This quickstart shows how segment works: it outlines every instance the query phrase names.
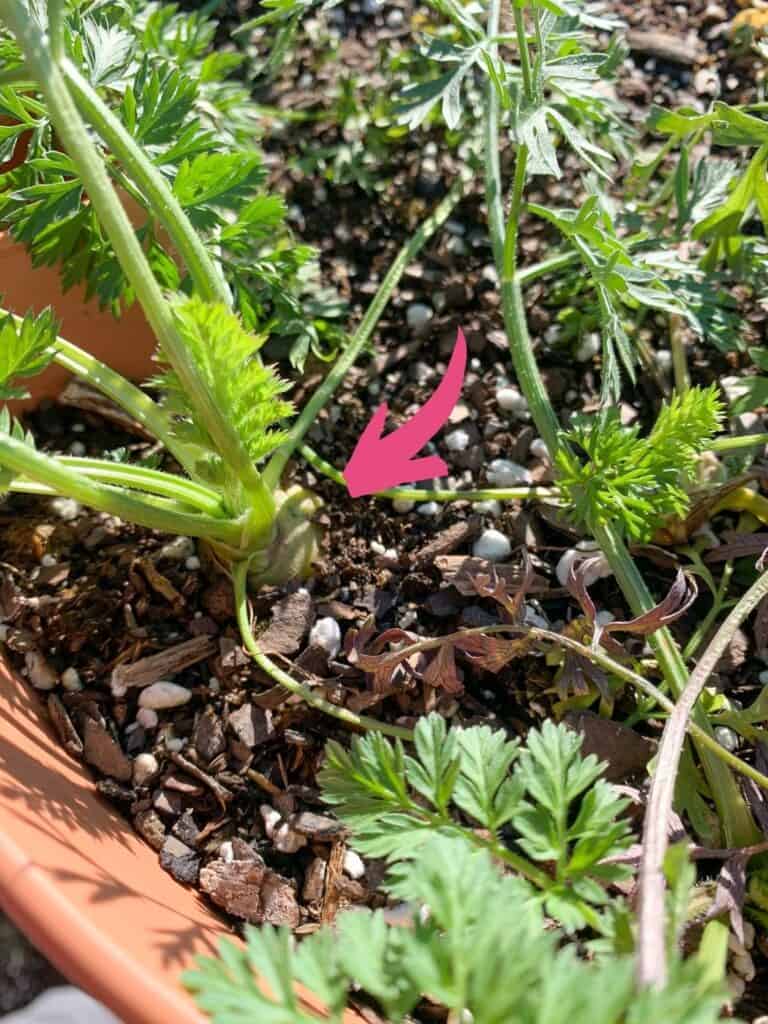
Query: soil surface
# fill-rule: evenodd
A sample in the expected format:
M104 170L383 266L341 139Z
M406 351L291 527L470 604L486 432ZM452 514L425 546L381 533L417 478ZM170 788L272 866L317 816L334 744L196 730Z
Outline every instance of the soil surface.
M198 886L241 927L242 921L285 923L304 934L329 921L346 904L377 905L381 866L349 856L343 830L320 801L315 777L327 739L348 740L349 729L307 707L254 668L239 646L229 584L215 573L206 552L187 539L162 537L66 502L34 500L16 495L0 507L0 619L11 661L39 691L68 750L91 766L105 798L115 801L181 884ZM404 726L433 708L459 724L490 723L518 736L549 714L566 714L610 767L610 777L642 792L646 765L661 728L653 719L628 730L595 715L598 677L584 678L585 665L551 665L539 655L522 656L495 673L480 670L465 657L437 672L427 658L413 661L377 683L359 667L358 654L387 629L415 639L503 621L500 605L481 590L490 565L472 555L477 538L491 527L509 539L510 554L496 570L513 592L524 578L523 548L532 560L522 614L528 624L578 630L579 609L558 578L558 561L581 539L551 507L521 503L475 508L468 503L399 505L367 498L354 502L299 461L288 472L322 496L325 545L314 576L302 586L259 592L252 606L263 650L337 704ZM469 192L445 227L410 266L379 327L374 348L312 430L311 443L330 462L341 467L377 403L387 400L397 422L425 401L440 378L460 324L470 341L471 361L462 400L433 447L450 466L452 487L491 485L494 460L508 460L519 484L550 482L551 468L524 407L502 408L498 394L511 380L480 193ZM434 141L389 143L377 153L376 187L333 183L322 172L345 144L354 153L359 138L320 117L266 137L274 186L287 196L296 233L320 249L324 281L339 291L355 323L399 247L452 180L456 165L449 155L439 165ZM653 103L678 106L708 103L715 88L731 103L754 98L754 58L727 47L734 4L615 1L611 5L635 31L616 94L639 126ZM377 89L380 48L407 46L412 3L347 3L331 12L343 38L340 62L316 66L307 47L259 98L274 106L314 112L339 86L339 74L354 74L364 90ZM593 407L600 389L597 362L559 334L547 283L528 289L529 317L549 389L561 414ZM29 421L41 448L95 455L127 448L134 459L149 454L150 445L105 417L58 404L40 409ZM624 421L649 422L670 385L665 322L649 317L643 325L650 358L636 390L624 395ZM57 978L0 919L0 948L16 950L0 977L0 1012L22 1005ZM718 668L717 684L746 705L753 698L760 669L754 637L744 632ZM745 363L691 343L691 366L699 384L739 371ZM675 556L656 546L637 553L653 591L663 596L675 576ZM739 1012L749 1019L768 1008L768 962L759 947L753 951L758 973ZM541 222L524 222L521 242L527 264L544 257L553 237ZM599 608L625 619L626 609L613 579L603 579L591 590ZM262 881L244 896L236 865L255 858L264 865ZM311 358L293 397L297 404L316 386L325 365ZM713 523L712 550L739 519L726 510ZM675 629L689 637L708 608L704 598ZM764 310L750 311L753 345L765 340ZM633 710L630 695L610 693L617 722ZM221 14L224 26L253 11L240 3ZM544 201L566 195L573 173L549 195L531 196ZM422 330L413 327L418 304L432 313ZM755 417L750 432L768 428L766 417Z

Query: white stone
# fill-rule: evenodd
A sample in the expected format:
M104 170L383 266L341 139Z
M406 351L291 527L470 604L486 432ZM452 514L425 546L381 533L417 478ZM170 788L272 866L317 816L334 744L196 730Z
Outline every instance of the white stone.
M392 503L394 511L399 514L406 514L412 511L415 506L415 502L407 499L394 499Z
M366 870L365 865L361 857L354 851L349 849L344 853L343 864L343 869L344 873L354 880L358 880L365 876Z
M516 387L510 386L502 386L497 389L496 394L496 400L498 405L503 411L512 413L514 415L521 418L527 417L529 411L527 401L520 391Z
M445 444L449 451L461 452L466 450L470 443L470 435L465 429L457 428L449 433L445 438Z
M594 331L583 336L575 355L576 360L580 362L589 362L601 352L601 342L600 335Z
M503 488L524 485L530 485L532 481L531 473L524 467L507 459L499 458L491 461L487 469L487 476L492 485Z
M83 685L78 672L73 666L65 669L61 676L61 682L64 689L71 692L79 691L83 689Z
M717 741L723 748L733 753L739 747L739 738L737 733L733 730L724 726L719 726L714 729L714 734Z
M39 651L31 650L25 653L25 665L28 678L31 684L36 688L42 690L53 690L58 684L59 678L56 672Z
M669 374L672 369L672 354L670 349L656 349L656 362L660 370L664 374Z
M439 503L432 501L417 506L416 511L419 515L430 517L434 517L439 515L441 510Z
M512 546L508 538L498 530L487 528L473 544L472 552L474 556L493 562L501 562L511 554Z
M561 586L567 586L570 575L571 567L588 559L595 559L584 579L584 585L588 587L595 583L598 579L606 578L612 575L612 571L605 557L597 546L593 544L588 548L582 543L575 548L568 549L559 560L556 569L556 574Z
M434 312L431 307L423 303L413 303L408 306L406 313L406 319L409 329L416 334L420 334L425 332L434 316Z
M281 816L279 812L269 804L261 804L259 810L264 824L265 832L268 838L272 838L275 830L281 820Z
M502 507L499 501L493 499L488 500L475 503L474 510L479 513L493 518L499 516L502 511Z
M180 753L186 744L186 740L182 738L178 738L172 737L165 740L166 749L171 752Z
M278 851L287 854L291 854L296 852L306 846L308 842L307 837L293 830L287 822L283 822L275 830L272 838L273 844Z
M232 863L234 860L234 849L231 840L226 840L220 844L218 852L218 857L226 863Z
M758 680L761 685L768 685L768 669L767 669L760 672L758 676Z
M159 769L159 764L155 756L150 753L141 753L134 759L133 766L133 780L135 785L139 787L146 785L148 781L156 775Z
M139 696L139 707L156 710L173 708L186 704L191 698L192 694L189 689L178 684L167 681L159 681L145 688Z
M46 567L52 567L57 564L57 560L55 556L51 554L46 553L40 558L40 562L41 566Z
M69 450L72 456L77 457L82 457L86 455L87 450L85 444L79 441L75 441L70 445Z
M331 659L335 658L341 647L341 631L338 622L334 618L327 616L317 620L310 632L309 639L311 645L321 648L326 651Z
M610 611L605 610L601 610L596 613L595 620L597 626L602 627L609 625L610 623L614 621L615 617Z
M549 461L550 457L549 450L546 444L542 438L536 437L531 443L529 451L533 457L544 461Z
M157 727L159 720L157 712L150 708L139 708L136 718L137 723L146 730L153 730Z
M380 556L384 554L386 549L383 543L377 540L372 540L369 545L372 552L375 554Z
M184 561L195 554L195 548L194 543L190 538L183 536L177 536L177 537L163 545L158 554L158 558L176 561Z
M65 521L71 521L77 518L81 511L81 504L74 499L62 497L58 497L51 500L50 505L51 511L60 518Z
M200 558L196 555L192 555L187 558L186 559L184 564L186 569L191 572L199 570L201 566L201 562Z

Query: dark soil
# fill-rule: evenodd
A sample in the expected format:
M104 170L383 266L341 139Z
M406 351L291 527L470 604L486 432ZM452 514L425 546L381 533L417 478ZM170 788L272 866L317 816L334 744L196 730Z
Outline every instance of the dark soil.
M303 933L329 921L344 904L375 904L379 865L369 863L363 876L345 857L345 835L320 803L315 776L328 738L347 739L350 731L302 704L253 667L239 647L228 582L214 573L204 551L81 509L13 496L0 509L0 560L6 573L0 601L10 658L33 684L56 685L42 694L72 751L90 763L105 797L115 801L181 883L199 885L241 919L287 923ZM435 708L456 723L490 722L517 735L548 714L575 714L590 746L609 762L612 778L643 787L645 762L658 734L658 723L645 723L633 734L607 733L598 717L579 714L596 703L596 691L532 655L491 674L460 660L457 681L427 682L422 660L380 692L354 662L354 637L367 623L377 634L395 626L421 638L500 621L498 605L450 582L480 531L491 525L532 555L536 579L526 598L526 614L557 629L577 618L578 608L556 580L555 565L579 537L545 507L512 503L476 514L468 503L395 512L390 502L346 499L338 487L295 464L293 478L321 493L326 543L318 569L305 586L257 594L253 607L265 647L284 665L341 705L402 725ZM387 399L397 420L427 398L445 365L459 324L467 333L472 359L461 405L434 444L451 468L452 486L482 486L491 460L503 457L523 466L537 484L551 478L528 418L499 411L495 393L509 372L480 194L470 194L408 272L377 333L375 349L313 429L312 443L325 458L341 467L376 403ZM320 249L324 274L359 316L398 247L451 180L450 158L433 174L424 170L425 147L402 143L383 157L383 195L299 174L288 159L296 150L339 145L339 129L319 121L268 139L275 186L289 196L297 233ZM736 102L752 95L752 59L728 52L725 21L703 0L680 5L616 0L614 5L633 27L695 42L690 62L654 55L647 39L637 43L617 90L634 122L642 123L651 103L680 106L705 99L703 69L717 73L724 98ZM381 44L405 45L411 5L400 1L367 16L356 3L339 7L343 61L316 69L307 48L262 99L275 105L310 110L334 85L340 66L375 87ZM555 313L543 284L529 289L530 319L551 394L563 416L596 400L600 379L593 359L574 359L574 345L547 342ZM32 425L41 446L63 451L80 442L94 455L123 446L139 457L148 445L93 415L56 405L37 412ZM183 667L157 675L189 690L187 703L159 713L156 726L138 721L139 688L110 687L116 669L169 650ZM19 1006L56 978L38 958L19 952L0 981L0 1010ZM257 890L247 908L233 907L226 863L260 856L272 880L269 901ZM752 637L745 635L742 649L720 666L718 684L748 703L759 668ZM663 366L652 363L622 409L627 419L648 419L670 385ZM738 371L740 359L697 348L691 361L700 382ZM642 566L656 594L663 594L673 576L674 559L654 548ZM539 222L522 226L526 262L544 257L552 237ZM309 642L312 625L325 617L338 623L342 645L337 652ZM420 338L407 328L406 310L413 302L428 302L436 313ZM599 606L625 618L626 609L612 580L593 588ZM758 973L743 1014L761 1012L766 961L756 952ZM310 362L294 399L315 387L323 364ZM684 636L707 611L705 598L678 627ZM646 336L652 351L664 328L649 318ZM617 721L631 708L628 697L613 693ZM457 428L469 436L462 451L445 442ZM509 559L509 577L520 578L520 551ZM714 525L722 531L737 524L727 512ZM755 310L754 344L766 328ZM399 30L394 10L406 15Z

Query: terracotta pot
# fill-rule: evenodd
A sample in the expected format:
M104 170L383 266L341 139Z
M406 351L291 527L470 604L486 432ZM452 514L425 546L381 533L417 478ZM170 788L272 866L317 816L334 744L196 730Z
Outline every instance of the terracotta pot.
M179 979L198 954L213 954L220 936L232 934L230 928L196 892L179 884L160 867L157 854L136 835L129 823L101 798L87 770L67 754L53 734L38 696L0 660L0 907L63 974L113 1011L126 1024L205 1024ZM319 1002L308 993L299 993L305 1009L321 1013ZM365 1024L357 1014L349 1013L346 1024Z
M0 232L0 294L3 306L21 316L29 310L38 312L50 305L61 324L61 335L107 363L115 370L132 379L140 380L150 376L157 367L150 359L156 346L153 334L139 306L135 304L117 321L109 311L101 311L96 300L86 301L83 286L75 286L66 292L62 290L58 267L34 268L25 249L4 232ZM36 406L42 398L57 398L71 375L58 366L50 366L46 371L25 381L32 398L11 404L14 411Z

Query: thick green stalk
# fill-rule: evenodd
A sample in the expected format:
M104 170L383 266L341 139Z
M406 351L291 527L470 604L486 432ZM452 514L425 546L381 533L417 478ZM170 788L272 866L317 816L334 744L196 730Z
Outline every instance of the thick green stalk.
M183 504L187 504L200 511L218 518L226 518L226 513L219 495L213 490L179 476L140 466L107 460L66 456L59 456L58 461L86 476L104 483L166 497Z
M414 735L411 730L379 721L335 705L317 693L311 688L295 680L262 652L254 638L250 620L247 589L248 562L244 561L232 566L236 616L239 628L244 645L255 661L269 676L291 693L301 697L308 705L351 726L366 730L371 730L410 741Z
M212 259L200 237L193 227L167 181L133 137L69 60L64 60L62 69L75 102L83 115L95 128L112 153L122 164L134 182L144 194L152 211L166 230L189 272L197 293L208 302L220 302L231 307L231 294L221 270Z
M54 347L54 361L104 394L123 409L165 446L190 476L195 476L195 453L175 436L170 420L159 405L140 389L108 366L83 350L62 338L57 338Z
M709 446L710 450L723 453L768 445L768 433L755 434L739 436L724 436L716 438Z
M260 525L267 533L273 520L275 508L271 493L263 484L240 438L206 386L176 326L172 311L154 276L128 217L109 179L102 159L69 93L66 79L46 48L46 39L39 35L24 6L17 0L0 0L0 15L14 34L24 54L27 66L36 79L45 98L48 112L56 131L78 171L89 198L144 311L165 355L176 370L191 403L201 417L221 456L238 476L261 519ZM97 132L103 126L95 124Z
M277 486L286 464L316 420L319 413L331 398L358 357L372 334L392 294L408 265L426 242L448 218L463 194L464 184L460 178L432 213L403 247L391 265L357 329L351 337L347 345L323 381L306 404L290 430L286 441L272 456L264 472L264 478L272 488Z
M183 506L175 507L173 503L158 498L156 505L147 495L140 499L124 491L97 482L6 434L0 436L0 463L21 476L40 483L60 494L64 494L96 509L143 526L165 532L207 538L235 546L239 543L242 529L240 522L191 513Z
M534 97L534 83L526 31L524 11L521 7L514 5L514 14L515 30L517 35L519 56L526 99L530 102ZM493 35L498 34L494 31Z

